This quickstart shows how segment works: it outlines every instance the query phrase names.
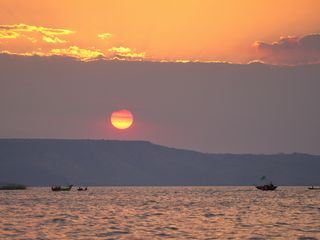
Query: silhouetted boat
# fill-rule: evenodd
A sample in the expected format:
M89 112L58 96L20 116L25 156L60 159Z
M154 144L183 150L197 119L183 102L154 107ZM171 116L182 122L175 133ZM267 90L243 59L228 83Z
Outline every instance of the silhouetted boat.
M76 190L81 191L87 191L87 187L83 188L82 187L78 187L78 189Z
M265 191L272 191L276 189L278 187L276 186L271 183L269 184L264 185L256 186L257 189Z
M53 186L51 187L52 191L70 191L73 185L68 185L70 186Z
M320 190L320 187L316 187L312 186L312 187L307 188L310 190Z
M6 184L2 186L0 186L0 190L25 190L27 187L24 185L20 184L8 183L10 184Z
M274 183L270 182L269 184L265 184L257 186L256 187L257 189L265 191L272 191L276 189L278 187L272 184ZM260 179L260 180L265 182L267 178L265 177L267 176L262 176Z

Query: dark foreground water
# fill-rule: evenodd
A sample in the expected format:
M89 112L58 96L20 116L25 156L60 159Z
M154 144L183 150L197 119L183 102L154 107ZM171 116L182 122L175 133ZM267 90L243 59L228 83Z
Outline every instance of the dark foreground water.
M48 188L32 188L25 191L0 191L0 239L6 239L168 239L320 239L320 191L311 191L304 187L281 187L274 192L267 192L259 191L251 187L94 187L85 192L78 192L74 189L70 192L53 192Z

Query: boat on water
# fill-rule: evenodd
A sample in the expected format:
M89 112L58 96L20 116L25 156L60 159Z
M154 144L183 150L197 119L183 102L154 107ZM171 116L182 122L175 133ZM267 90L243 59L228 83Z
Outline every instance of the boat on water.
M276 186L271 183L264 185L256 186L257 189L265 191L271 191L276 190L277 186Z
M87 191L88 190L87 187L83 188L82 187L78 187L78 189L76 190L81 191Z
M264 191L272 191L276 190L277 186L276 186L270 181L267 185L266 183L267 179L266 176L263 176L259 179L265 184L262 184L255 187L258 189Z
M0 190L25 190L27 187L26 186L22 184L18 184L10 183L11 184L7 184L0 186Z
M68 186L52 186L51 189L53 191L70 191L73 186L74 185L70 185Z
M316 187L312 186L307 188L310 190L320 190L320 187Z

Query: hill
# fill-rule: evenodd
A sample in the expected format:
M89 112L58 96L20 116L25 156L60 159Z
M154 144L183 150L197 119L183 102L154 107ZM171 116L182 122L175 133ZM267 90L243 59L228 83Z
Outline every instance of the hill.
M153 144L145 141L84 140L19 139L0 139L0 182L17 182L29 185L47 185L72 183L78 185L251 185L259 182L259 178L265 174L277 184L284 185L320 185L320 156L296 153L290 154L259 155L247 154L207 154L193 151L170 148Z

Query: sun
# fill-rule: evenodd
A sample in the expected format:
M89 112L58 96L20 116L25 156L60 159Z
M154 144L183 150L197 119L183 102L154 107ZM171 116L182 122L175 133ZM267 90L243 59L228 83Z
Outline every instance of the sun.
M115 128L123 130L124 129L128 129L133 123L133 115L130 111L125 109L121 109L121 110L114 111L111 115L110 119L112 124Z

